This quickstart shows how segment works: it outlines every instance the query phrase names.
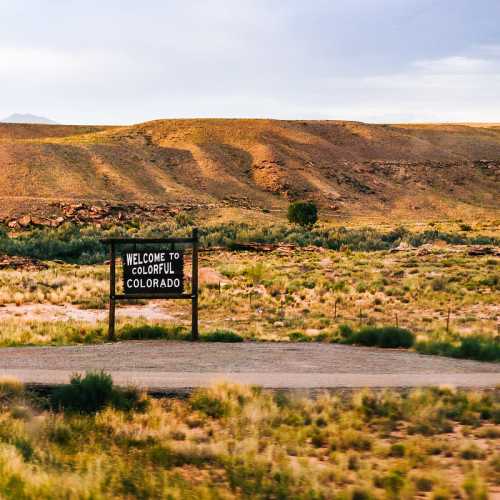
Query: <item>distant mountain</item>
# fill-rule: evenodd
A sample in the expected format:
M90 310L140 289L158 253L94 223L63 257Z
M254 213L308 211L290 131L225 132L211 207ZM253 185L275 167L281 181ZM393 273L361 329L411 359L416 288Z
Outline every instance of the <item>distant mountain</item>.
M47 118L33 115L31 114L21 114L15 113L1 120L0 121L2 123L10 123L33 124L39 124L56 125L57 123Z

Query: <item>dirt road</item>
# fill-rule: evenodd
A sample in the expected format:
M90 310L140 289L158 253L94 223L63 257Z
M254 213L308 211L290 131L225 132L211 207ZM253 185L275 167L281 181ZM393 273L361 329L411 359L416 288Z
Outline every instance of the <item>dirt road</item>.
M14 376L28 383L53 384L68 382L71 373L102 369L111 373L118 384L132 384L158 391L182 390L207 385L220 380L227 380L273 388L298 388L302 389L372 387L410 387L447 384L463 387L494 387L500 384L500 364L486 363L432 356L425 356L401 350L369 348L326 344L284 343L261 343L247 342L239 344L149 341L133 341L89 346L0 348L0 376Z

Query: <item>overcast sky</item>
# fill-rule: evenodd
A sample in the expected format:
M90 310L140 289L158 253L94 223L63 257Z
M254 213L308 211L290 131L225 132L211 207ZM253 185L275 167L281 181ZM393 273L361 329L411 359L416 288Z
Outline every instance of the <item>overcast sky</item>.
M255 117L317 119L349 119L373 122L458 121L500 121L500 0L78 0L0 0L0 118L13 113L30 113L45 116L61 123L135 123L158 118L183 117Z

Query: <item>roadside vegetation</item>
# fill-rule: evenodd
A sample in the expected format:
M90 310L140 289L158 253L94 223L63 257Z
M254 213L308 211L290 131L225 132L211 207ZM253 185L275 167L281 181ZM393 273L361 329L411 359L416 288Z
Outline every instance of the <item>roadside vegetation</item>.
M419 352L489 361L500 361L499 305L500 301L500 259L495 254L471 255L469 243L489 243L492 249L497 243L498 226L493 223L449 223L414 224L410 229L382 226L349 228L316 224L312 229L277 224L261 227L230 223L201 227L203 246L209 250L200 254L200 268L209 270L210 280L201 279L200 320L205 340L236 341L243 339L275 341L317 341L415 349ZM90 226L62 226L56 229L35 230L15 233L0 232L0 251L60 260L45 260L47 269L0 269L0 345L32 345L103 342L107 336L105 324L109 282L109 265L80 263L102 261L108 257L98 238L113 235L152 236L167 232L179 236L190 234L193 221L187 214L181 214L164 226L135 226L129 222L121 227L95 229ZM127 306L146 306L146 300L118 304L117 315L121 339L189 339L190 309L183 301L165 301L151 304L168 319L148 320L149 326L143 320L127 318ZM235 251L229 248L236 242L296 242L297 249L286 245L267 252ZM189 254L186 258L186 273L190 272ZM117 285L120 293L121 276L119 271Z
M107 374L95 373L73 379L73 383L47 399L31 394L15 381L0 380L0 496L7 499L108 498L198 498L202 499L243 498L364 499L387 498L482 499L498 490L500 483L500 457L497 450L500 433L500 392L468 392L434 388L401 393L364 391L341 395L323 394L314 399L264 391L257 387L222 385L194 392L188 399L150 399L133 389L117 389Z
M365 252L388 250L404 242L416 247L439 241L455 245L500 245L500 239L495 236L467 231L460 229L450 232L448 228L440 229L433 225L421 230L410 230L402 226L384 231L375 227L348 227L329 224L318 224L311 228L312 221L316 218L308 211L298 210L292 219L298 224L251 224L239 222L231 222L199 226L201 246L205 248L220 247L231 249L238 243L265 243L270 244L289 243L300 247L315 246L331 250L345 250ZM139 221L127 221L120 225L104 224L101 228L91 224L81 225L66 223L57 228L34 228L17 231L13 234L4 226L0 228L0 253L83 264L103 263L108 257L108 249L99 240L111 237L158 237L168 234L174 237L184 237L190 235L194 220L181 212L176 218L164 223L144 224Z
M32 321L24 322L13 321L0 324L0 347L39 346L49 345L96 344L107 342L107 326L103 323L93 324L86 322L67 321L49 322ZM117 324L116 336L118 341L133 340L168 340L187 341L191 340L191 333L189 329L176 325L154 324L146 323L142 320L137 320L133 322L122 321ZM237 333L230 330L216 329L200 332L199 340L203 342L223 342L234 343L241 342L245 339Z

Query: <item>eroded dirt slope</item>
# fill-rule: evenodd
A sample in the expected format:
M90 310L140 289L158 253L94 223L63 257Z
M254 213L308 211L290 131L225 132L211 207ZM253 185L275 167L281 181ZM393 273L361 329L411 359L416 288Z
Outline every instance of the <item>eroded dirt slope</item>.
M49 201L70 200L100 200L144 203L233 205L255 208L284 208L291 199L314 199L326 210L349 214L360 212L414 214L418 217L445 214L498 212L500 205L498 194L500 183L500 127L496 125L373 125L356 122L202 119L198 120L160 120L128 127L57 126L0 124L0 195L3 213Z

